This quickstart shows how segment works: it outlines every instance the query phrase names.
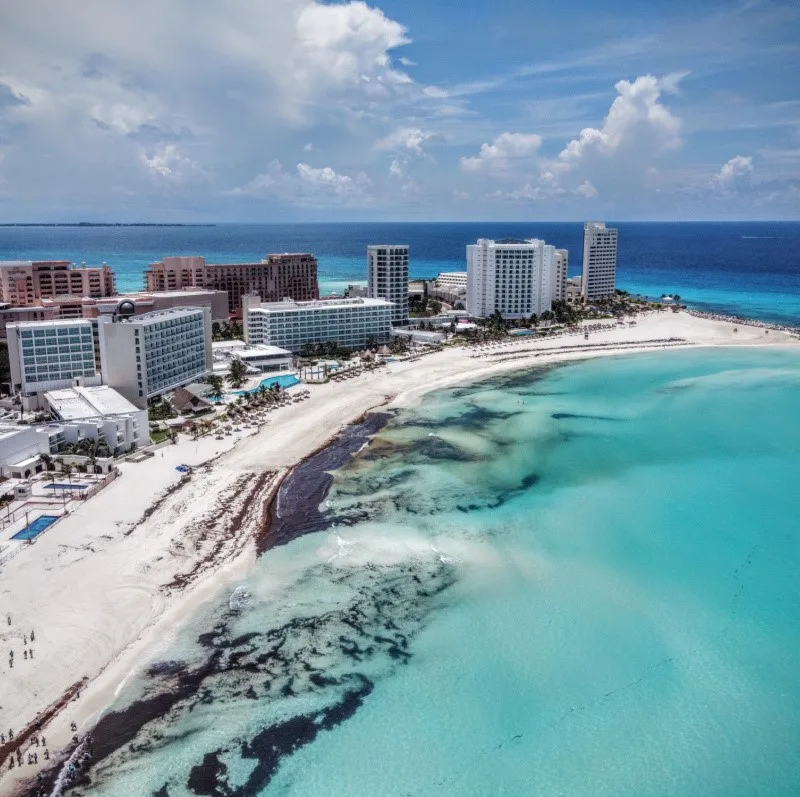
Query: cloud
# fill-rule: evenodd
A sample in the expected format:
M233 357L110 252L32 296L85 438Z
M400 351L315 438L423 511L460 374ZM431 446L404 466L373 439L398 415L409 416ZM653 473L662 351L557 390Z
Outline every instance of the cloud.
M330 3L313 0L226 0L225 5L211 4L199 14L192 0L137 0L84 0L72 9L46 0L5 0L0 28L0 148L13 153L6 180L18 193L13 215L39 215L44 207L58 207L60 199L106 216L113 186L124 186L129 193L148 197L139 206L149 215L158 214L158 180L171 183L164 206L175 208L174 194L185 177L203 172L217 190L203 199L187 190L187 206L195 206L257 171L265 150L280 157L296 146L297 132L319 125L334 131L348 127L368 142L375 138L366 114L378 115L416 101L423 92L393 59L397 49L410 42L404 25L362 1ZM360 126L352 123L361 113L365 120Z
M375 142L374 149L378 151L405 151L411 154L420 156L424 154L422 146L429 142L442 139L437 134L422 130L418 128L404 127L396 130Z
M576 192L579 195L590 199L598 196L598 192L594 185L588 180L586 180L577 187Z
M405 176L402 164L401 164L397 158L396 158L391 161L388 173L390 177L394 178L401 179Z
M305 206L319 207L329 205L363 205L372 201L369 194L370 180L365 174L360 173L354 177L340 173L329 167L316 168L302 162L297 164L294 173L286 172L279 161L274 160L269 163L266 171L257 175L245 185L228 191L228 195L243 195L255 197L278 197L290 203Z
M398 60L400 64L404 65L405 66L416 66L417 64L416 62L406 57L400 57Z
M710 183L712 190L722 197L729 198L736 194L737 190L749 183L754 170L752 156L737 155L729 160L723 165L718 173L712 176Z
M173 181L181 181L191 177L205 175L205 171L197 162L182 154L174 144L169 144L149 154L143 152L139 157L151 175Z
M728 187L741 178L753 173L753 158L750 156L745 156L737 155L726 162L721 168L719 173L712 178L714 182L723 187Z
M309 142L304 145L303 150L303 151L307 152L311 152L315 149L314 148L313 144Z
M542 140L541 135L526 133L510 133L506 132L497 136L492 144L483 143L477 157L462 157L460 161L462 169L467 172L477 172L485 169L496 170L504 170L508 169L512 161L520 161L531 157L541 148Z
M680 143L680 120L669 111L660 101L662 93L676 93L679 81L687 73L674 73L661 78L648 75L638 77L632 82L621 80L615 86L618 95L613 102L601 128L584 128L578 137L570 141L559 154L551 169L558 171L568 171L578 168L583 162L594 157L607 157L624 150L648 154L676 148Z

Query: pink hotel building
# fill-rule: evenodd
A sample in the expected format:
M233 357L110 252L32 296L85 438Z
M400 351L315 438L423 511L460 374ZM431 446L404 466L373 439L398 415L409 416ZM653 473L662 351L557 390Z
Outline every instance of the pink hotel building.
M229 314L241 316L242 296L255 293L265 302L280 301L287 297L299 302L319 299L316 258L306 253L268 254L261 262L225 264L207 264L204 257L196 256L166 257L160 262L151 264L145 273L146 290L151 291L174 291L191 287L227 291Z

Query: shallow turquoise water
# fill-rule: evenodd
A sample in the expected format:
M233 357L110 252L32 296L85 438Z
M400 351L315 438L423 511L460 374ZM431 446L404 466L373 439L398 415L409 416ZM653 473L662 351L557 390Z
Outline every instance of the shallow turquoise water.
M496 379L474 386L438 392L392 421L365 451L337 474L325 511L331 527L268 552L246 582L252 605L237 614L221 603L203 611L164 657L198 674L200 686L171 707L167 721L151 722L128 747L99 763L87 794L116 795L406 795L792 795L800 792L800 606L798 525L800 462L800 354L784 350L717 349L608 358ZM165 668L128 686L116 709L153 697L179 683Z

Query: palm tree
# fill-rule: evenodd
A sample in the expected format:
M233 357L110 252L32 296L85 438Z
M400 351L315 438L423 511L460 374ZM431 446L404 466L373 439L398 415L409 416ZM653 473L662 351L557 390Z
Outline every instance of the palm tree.
M224 382L221 376L212 373L207 379L208 384L211 386L211 397L218 400L222 398L223 394Z
M69 484L71 485L71 477L73 470L73 465L69 463L64 463L62 459L62 465L61 470L62 474L66 475Z
M230 371L228 376L228 380L232 387L238 389L242 387L247 377L247 366L240 358L236 358L231 362Z

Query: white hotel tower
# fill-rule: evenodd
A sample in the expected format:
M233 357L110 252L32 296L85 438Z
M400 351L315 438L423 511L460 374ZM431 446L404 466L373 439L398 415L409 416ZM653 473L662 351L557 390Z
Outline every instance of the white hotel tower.
M467 245L467 310L470 316L486 318L498 310L504 318L514 319L525 318L551 309L551 303L554 293L553 284L556 267L556 248L538 239L507 239L501 240L479 239L477 244Z
M584 227L583 264L581 293L584 301L590 301L613 296L615 291L615 279L617 256L617 228L606 228L604 223L598 222L587 222Z
M409 302L408 281L408 257L409 247L405 245L369 245L368 250L368 297L384 300L393 303L391 319L394 326L402 326L408 324L408 306Z

